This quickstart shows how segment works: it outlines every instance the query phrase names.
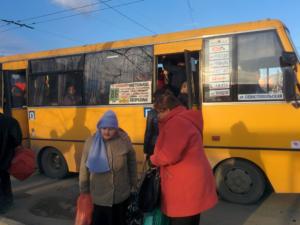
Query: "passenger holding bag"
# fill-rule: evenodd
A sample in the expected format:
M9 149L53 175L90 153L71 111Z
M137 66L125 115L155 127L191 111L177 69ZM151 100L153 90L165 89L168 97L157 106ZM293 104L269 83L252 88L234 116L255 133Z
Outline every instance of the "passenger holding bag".
M130 193L136 188L137 179L136 156L130 140L127 134L119 128L116 115L113 111L109 110L102 117L97 124L97 131L92 137L88 138L84 146L80 167L79 181L80 193L83 194L90 194L93 204L93 211L91 223L93 225L97 225L101 224L106 225L126 225L126 215L129 202Z
M17 146L21 145L22 141L22 134L20 126L17 120L10 116L7 116L1 113L0 114L0 213L5 212L9 209L13 202L13 196L11 182L10 178L9 169L11 167L11 163L15 155L15 151Z
M217 202L217 197L214 177L209 163L205 155L202 141L203 121L201 111L188 110L182 106L176 97L168 91L155 96L154 107L158 113L159 127L159 135L155 146L154 153L150 158L151 162L160 169L161 185L161 210L170 219L170 225L198 225L200 220L200 213L213 207Z

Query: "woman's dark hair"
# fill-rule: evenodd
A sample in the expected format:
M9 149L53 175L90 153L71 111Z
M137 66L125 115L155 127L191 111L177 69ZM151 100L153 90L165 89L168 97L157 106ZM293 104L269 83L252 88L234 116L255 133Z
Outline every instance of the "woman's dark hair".
M171 110L181 104L180 102L175 96L172 91L167 88L163 88L158 90L154 93L154 108L157 110L163 110L163 111L168 109Z

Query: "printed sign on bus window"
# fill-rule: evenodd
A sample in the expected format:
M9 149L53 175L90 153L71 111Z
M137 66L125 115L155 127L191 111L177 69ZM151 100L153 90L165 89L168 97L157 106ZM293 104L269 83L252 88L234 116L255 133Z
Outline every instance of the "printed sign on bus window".
M230 88L230 83L228 82L215 82L213 83L209 83L209 89L226 89Z
M214 82L225 82L230 80L230 76L228 75L218 75L214 76L210 76L208 77L208 81L209 83Z
M209 92L209 96L212 97L217 97L226 96L230 96L230 91L229 89L226 89L222 90L210 90Z
M120 83L116 84L111 84L110 87L110 93L109 104L136 104L147 103L151 103L151 81L146 81L144 82Z
M282 100L283 98L283 94L281 93L273 93L275 94L269 93L265 93L263 94L239 94L238 96L238 100L242 101L257 100Z

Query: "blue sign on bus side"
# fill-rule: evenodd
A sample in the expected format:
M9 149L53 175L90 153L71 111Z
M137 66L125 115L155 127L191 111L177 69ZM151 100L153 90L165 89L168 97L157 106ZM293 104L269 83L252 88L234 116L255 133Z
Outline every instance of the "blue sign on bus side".
M35 112L34 111L30 111L29 110L28 115L29 120L35 120Z

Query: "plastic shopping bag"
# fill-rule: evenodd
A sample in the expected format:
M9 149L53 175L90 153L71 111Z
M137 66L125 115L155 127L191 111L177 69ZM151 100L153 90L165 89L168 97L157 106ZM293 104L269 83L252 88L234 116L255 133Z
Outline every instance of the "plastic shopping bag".
M10 167L8 171L12 176L21 181L25 180L33 174L35 170L36 165L35 164L35 155L34 151L28 148L26 148L22 146L18 146L15 151L15 155L13 159L12 160Z
M158 208L156 208L153 212L144 214L143 225L168 225L169 223L169 222L168 218L164 215L162 213L160 209Z
M82 194L84 193L80 194L77 200L77 209L76 214L75 225L90 225L92 221L93 206L92 199L90 194Z

